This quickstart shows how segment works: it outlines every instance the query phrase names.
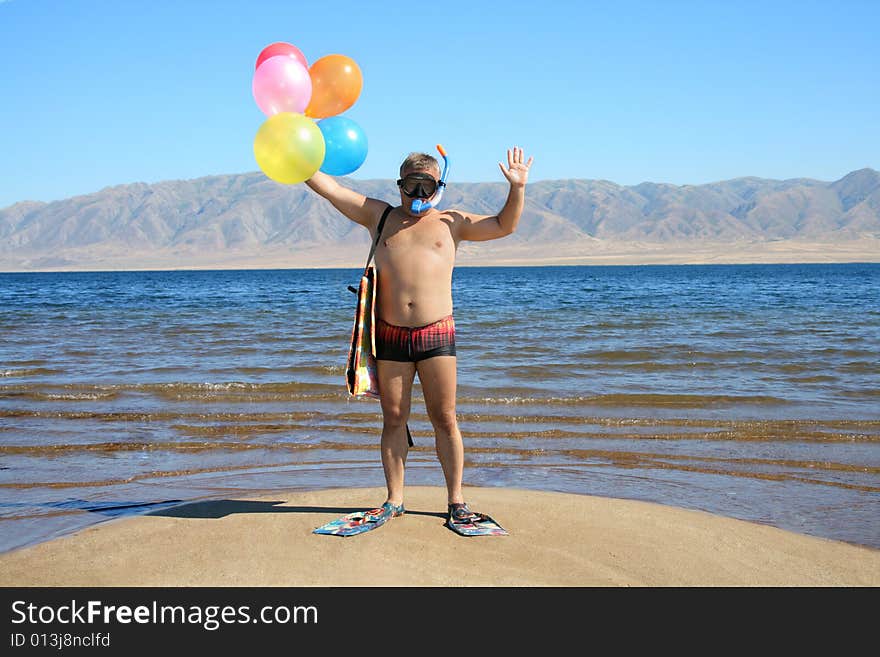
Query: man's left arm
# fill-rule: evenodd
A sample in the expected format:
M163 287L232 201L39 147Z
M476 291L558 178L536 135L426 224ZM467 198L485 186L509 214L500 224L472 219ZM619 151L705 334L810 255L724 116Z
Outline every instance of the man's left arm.
M496 215L482 216L463 213L457 232L458 240L481 241L496 239L509 235L515 231L524 207L525 188L527 181L529 169L533 162L532 156L525 163L523 149L515 147L508 150L508 167L506 168L499 161L499 166L502 173L509 182L510 187L507 199L501 211Z

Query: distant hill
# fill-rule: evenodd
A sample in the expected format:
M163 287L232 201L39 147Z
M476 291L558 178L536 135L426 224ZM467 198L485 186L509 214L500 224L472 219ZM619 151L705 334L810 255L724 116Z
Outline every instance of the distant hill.
M525 264L611 262L684 262L880 260L880 172L861 168L832 183L809 179L773 180L750 177L696 186L647 182L627 187L603 180L564 180L535 182L528 185L526 207L517 232L501 241L461 244L458 264ZM303 185L285 186L272 182L259 172L155 183L122 185L56 202L22 202L0 210L0 270L276 267L358 266L365 258L369 243L366 231L341 216L332 206ZM502 207L507 191L506 183L451 183L440 207L461 208L492 215ZM344 183L369 196L399 203L393 180L348 181Z

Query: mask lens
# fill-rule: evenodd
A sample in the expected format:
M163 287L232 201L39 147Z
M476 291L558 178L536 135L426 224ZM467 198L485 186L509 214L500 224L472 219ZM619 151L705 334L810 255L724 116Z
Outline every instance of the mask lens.
M424 174L415 174L404 177L401 182L401 188L407 196L415 198L428 198L434 194L437 188L437 181L431 177Z

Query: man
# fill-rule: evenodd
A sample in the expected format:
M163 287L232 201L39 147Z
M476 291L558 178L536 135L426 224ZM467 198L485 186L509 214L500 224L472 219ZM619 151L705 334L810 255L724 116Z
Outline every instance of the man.
M507 151L507 168L499 161L499 166L510 187L506 202L497 215L478 215L462 210L439 210L433 207L415 213L412 208L413 199L428 199L435 193L441 174L437 159L422 153L411 153L400 166L400 204L389 212L375 254L377 281L375 337L378 381L383 419L381 453L388 494L381 512L390 518L404 513L404 473L408 447L406 425L410 413L412 386L417 372L420 380L428 414L435 433L435 447L447 484L449 523L477 521L483 516L471 513L462 495L464 451L456 416L456 366L452 290L452 275L457 247L461 241L484 241L505 237L515 231L524 206L524 193L532 156L525 163L523 149L516 147ZM305 183L350 219L368 229L375 240L379 220L389 205L346 188L320 171Z

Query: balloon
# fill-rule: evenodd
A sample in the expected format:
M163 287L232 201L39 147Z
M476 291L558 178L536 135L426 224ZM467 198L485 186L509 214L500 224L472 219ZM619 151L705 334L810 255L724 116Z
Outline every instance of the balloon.
M311 178L320 167L325 155L325 145L323 136L315 121L301 114L285 112L281 112L266 119L259 129L254 140L254 156L261 170L271 179L277 182L287 184L295 184Z
M256 70L253 77L252 90L257 104L263 113L269 116L282 112L302 113L308 104L312 94L312 85L308 70L296 59L286 55L278 55L266 59Z
M323 163L320 168L321 171L330 175L346 175L353 172L363 164L367 154L367 142L366 135L358 124L349 118L338 116L334 116L321 120L317 124L324 138L326 152Z
M292 57L298 61L307 69L308 65L306 58L300 49L293 45L285 42L275 42L264 48L260 53L256 61L255 70L266 60L271 57L284 55Z
M318 118L330 117L342 113L353 105L359 96L362 89L363 81L361 70L352 59L343 55L333 54L322 57L312 64L309 71L312 83L312 97L304 113L308 116Z

